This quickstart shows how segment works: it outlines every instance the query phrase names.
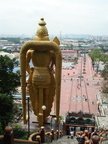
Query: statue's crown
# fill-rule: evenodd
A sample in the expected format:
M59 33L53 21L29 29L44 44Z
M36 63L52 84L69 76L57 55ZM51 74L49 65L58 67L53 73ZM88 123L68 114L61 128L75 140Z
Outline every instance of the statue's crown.
M44 18L41 18L38 24L39 24L36 34L35 38L34 39L39 41L43 41L46 40L44 41L49 40L48 33L48 31L45 25L46 25L46 21L45 23Z

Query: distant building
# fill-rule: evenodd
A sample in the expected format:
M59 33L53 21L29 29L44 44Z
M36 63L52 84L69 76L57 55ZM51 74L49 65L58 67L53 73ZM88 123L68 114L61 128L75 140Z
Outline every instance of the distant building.
M78 57L78 51L76 50L62 50L62 59L67 60L72 60Z

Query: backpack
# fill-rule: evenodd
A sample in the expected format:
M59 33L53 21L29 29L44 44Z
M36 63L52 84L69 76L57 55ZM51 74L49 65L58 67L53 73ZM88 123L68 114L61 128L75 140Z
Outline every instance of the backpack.
M77 137L78 144L84 144L85 140L85 138L80 136L81 137Z

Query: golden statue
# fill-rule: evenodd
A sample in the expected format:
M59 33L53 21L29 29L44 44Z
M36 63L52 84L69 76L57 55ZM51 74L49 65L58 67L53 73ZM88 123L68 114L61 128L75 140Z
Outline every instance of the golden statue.
M50 41L48 36L48 32L46 26L45 27L46 23L42 17L39 23L39 27L36 34L35 38L31 41L26 42L22 47L20 52L21 72L21 79L22 95L23 109L23 113L24 123L26 123L26 90L27 88L30 96L30 97L33 110L35 115L37 116L39 123L40 126L44 126L45 118L49 116L50 114L53 102L55 101L56 107L56 113L57 121L59 117L60 101L60 97L61 77L61 72L62 58L60 49L59 45L61 44L56 36L53 41ZM26 71L29 75L29 77L27 81L26 80ZM33 67L29 66L32 60L32 63Z

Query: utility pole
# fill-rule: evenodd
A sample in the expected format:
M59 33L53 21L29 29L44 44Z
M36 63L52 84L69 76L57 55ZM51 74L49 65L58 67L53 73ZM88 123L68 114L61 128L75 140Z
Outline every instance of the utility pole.
M29 100L30 100L28 96L27 98L28 110L28 138L30 134L30 112L29 114L30 109Z

